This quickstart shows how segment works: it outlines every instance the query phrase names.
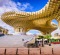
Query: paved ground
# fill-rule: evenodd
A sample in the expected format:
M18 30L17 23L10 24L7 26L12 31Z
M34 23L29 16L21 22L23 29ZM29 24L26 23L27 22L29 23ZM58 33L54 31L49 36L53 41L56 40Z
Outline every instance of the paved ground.
M34 36L29 35L31 36L25 35L13 35L15 36L10 35L7 35L0 37L0 47L24 47L24 43L31 40L33 37ZM21 40L24 39L24 41Z
M33 39L34 37L35 36L27 35L6 35L1 37L0 38L0 47L24 47L24 43ZM54 47L55 46L60 47L60 44L51 44L53 45L49 47ZM45 45L45 47L48 47L48 45ZM24 41L21 40L24 39ZM40 45L40 47L41 47L41 46Z
M44 45L44 47L53 47L51 48L56 47L60 47L60 44L51 44L51 46L47 45ZM41 47L43 46L39 46L39 48Z

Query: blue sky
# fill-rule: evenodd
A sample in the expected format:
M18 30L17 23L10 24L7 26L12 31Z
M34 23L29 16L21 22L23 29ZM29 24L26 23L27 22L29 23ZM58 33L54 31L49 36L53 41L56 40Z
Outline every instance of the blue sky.
M58 25L58 21L54 19L51 21Z
M5 12L8 11L25 11L30 12L37 11L41 9L47 4L48 0L0 0L0 14Z
M23 4L29 3L31 5L32 9L29 9L29 8L24 11L31 11L29 12L40 10L41 9L47 4L48 0L12 0L16 3L18 3L19 2ZM18 7L19 9L19 6Z

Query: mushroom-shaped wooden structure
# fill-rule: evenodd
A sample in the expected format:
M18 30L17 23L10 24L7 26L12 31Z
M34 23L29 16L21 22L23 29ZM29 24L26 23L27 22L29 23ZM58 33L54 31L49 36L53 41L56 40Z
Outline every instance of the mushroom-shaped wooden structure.
M49 0L46 5L45 7L38 11L34 12L24 12L20 11L20 12L13 11L9 12L5 12L1 17L2 20L6 23L14 27L14 28L17 32L24 31L25 32L29 30L30 29L36 29L41 31L45 33L50 32L51 32L57 28L57 26L55 25L51 25L51 21L56 18L56 21L60 14L60 0Z

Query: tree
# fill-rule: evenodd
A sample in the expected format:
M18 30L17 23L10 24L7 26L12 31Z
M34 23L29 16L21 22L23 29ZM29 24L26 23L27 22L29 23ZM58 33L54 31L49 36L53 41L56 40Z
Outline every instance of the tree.
M52 35L48 34L47 35L46 34L44 38L48 40L48 43L50 43L51 36Z
M39 39L42 39L42 47L44 47L44 36L39 36Z

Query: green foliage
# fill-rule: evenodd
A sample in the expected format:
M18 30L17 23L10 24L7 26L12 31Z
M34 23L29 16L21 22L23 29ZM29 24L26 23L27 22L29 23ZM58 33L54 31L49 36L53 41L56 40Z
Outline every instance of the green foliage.
M43 37L46 39L51 39L51 35L49 34L48 34Z
M39 36L38 39L43 39L41 38L47 39L51 39L51 35L49 34L48 34L44 36Z
M60 40L58 39L51 39L51 42L58 42Z
M39 36L38 40L39 39L41 39L45 37L43 36Z

